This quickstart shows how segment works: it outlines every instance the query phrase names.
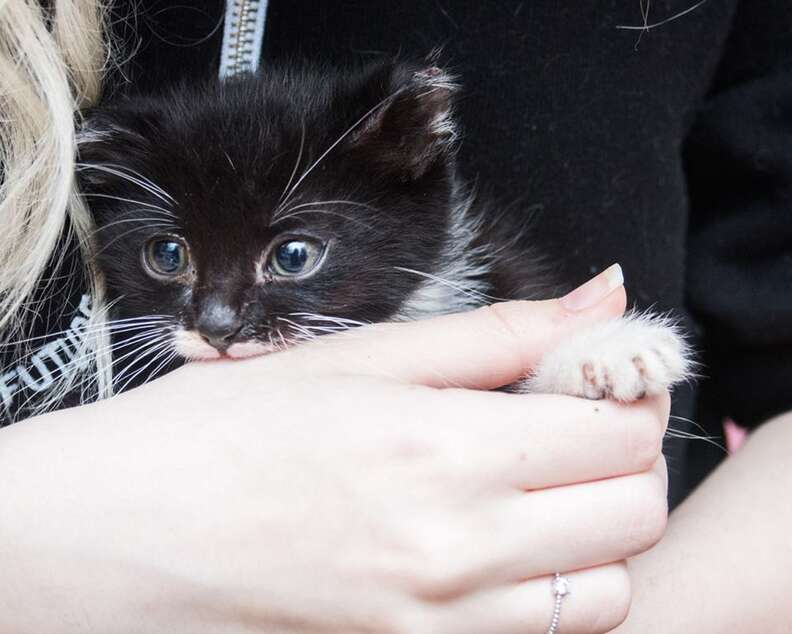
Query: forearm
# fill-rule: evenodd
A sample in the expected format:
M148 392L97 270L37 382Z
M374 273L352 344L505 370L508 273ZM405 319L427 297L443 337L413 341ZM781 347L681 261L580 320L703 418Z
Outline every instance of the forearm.
M0 483L0 582L4 589L0 596L0 633L57 632L83 632L156 631L155 626L174 626L161 609L157 615L148 615L161 597L173 604L174 584L161 583L167 577L157 566L133 565L146 560L129 554L140 546L145 548L145 531L136 517L136 509L123 504L123 491L129 487L122 473L131 471L112 455L125 440L103 416L97 416L98 407L93 405L56 412L0 430ZM134 484L143 480L134 474ZM140 623L151 623L146 629Z
M697 632L701 634L732 632L761 632L769 634L787 632L792 622L792 603L787 596L792 582L792 474L789 468L789 454L792 447L792 412L766 424L752 436L746 446L714 472L672 515L666 536L656 548L629 562L633 585L633 604L627 621L615 631L619 634L666 634L670 632Z

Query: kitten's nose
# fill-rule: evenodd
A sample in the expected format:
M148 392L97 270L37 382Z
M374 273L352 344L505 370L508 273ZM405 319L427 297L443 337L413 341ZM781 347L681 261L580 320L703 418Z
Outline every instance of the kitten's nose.
M237 311L225 304L213 303L201 312L195 326L202 338L220 352L224 352L234 341L242 326L242 321Z

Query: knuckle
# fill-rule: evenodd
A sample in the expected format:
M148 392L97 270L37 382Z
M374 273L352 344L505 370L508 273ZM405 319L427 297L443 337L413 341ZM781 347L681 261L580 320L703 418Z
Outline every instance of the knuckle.
M416 433L406 433L397 437L393 442L390 448L393 457L400 462L422 462L435 456L438 448L436 444L429 436Z
M483 306L476 311L480 318L482 333L491 343L511 352L518 363L523 364L522 353L525 337L514 317L514 307L517 302L505 302Z
M464 549L454 548L451 543L457 541L445 532L441 531L424 536L414 550L408 568L408 577L412 596L420 601L430 603L446 602L458 597L465 592L470 582L470 567L462 554Z
M658 413L663 429L667 426L671 408L671 396L669 390L666 388L654 397L658 407Z
M491 328L499 333L507 336L513 339L517 339L517 334L515 330L512 318L507 304L496 303L480 307L477 312L481 315L488 328Z
M608 566L608 583L602 585L606 596L601 597L597 602L596 612L593 614L590 631L595 633L608 632L622 624L626 620L631 604L631 584L626 565L622 563Z
M658 476L650 472L636 477L638 480L634 498L630 528L629 543L634 554L648 550L660 541L665 533L668 517L668 507L665 489Z
M627 433L627 452L633 466L639 471L648 470L656 461L662 450L663 436L660 427L642 419L641 421L630 421Z
M439 425L432 428L413 429L400 434L397 430L389 437L385 457L395 465L406 480L413 485L413 491L424 500L428 499L427 493L437 493L436 503L442 504L444 497L452 490L459 490L460 486L470 487L480 476L474 467L477 454L481 454L481 446L468 439L466 433L459 433L459 429L448 429L447 426Z
M438 603L447 602L459 597L464 594L468 585L468 581L462 569L451 561L439 558L429 564L422 575L421 582L415 587L415 597L425 602L432 603Z
M390 459L403 464L431 464L438 463L439 467L448 452L448 443L441 432L422 423L426 421L413 419L392 426L387 430L382 431L382 448Z

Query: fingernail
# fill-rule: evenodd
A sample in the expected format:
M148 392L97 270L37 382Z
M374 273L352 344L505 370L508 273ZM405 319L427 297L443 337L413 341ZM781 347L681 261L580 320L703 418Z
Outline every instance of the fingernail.
M624 283L623 273L619 264L614 264L607 269L563 297L559 301L566 310L573 311L582 311L599 303L613 291Z

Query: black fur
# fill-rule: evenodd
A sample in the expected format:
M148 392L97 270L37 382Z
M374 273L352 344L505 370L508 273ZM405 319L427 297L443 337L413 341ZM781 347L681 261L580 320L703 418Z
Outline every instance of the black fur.
M462 281L476 285L476 294L449 290L463 296L465 306L486 301L482 293L505 298L526 297L542 282L534 259L513 249L514 238L521 228L480 220L481 212L468 206L469 193L455 171L456 132L451 115L456 87L448 74L428 64L381 63L359 70L345 72L299 68L269 69L264 77L245 76L197 87L183 85L156 97L136 97L92 112L80 134L78 179L97 223L96 250L118 318L165 314L189 331L219 306L242 323L235 341L268 341L274 332L291 339L300 332L278 318L301 322L293 313L311 313L367 323L405 317L403 310L427 278L409 271L442 276L449 264L450 243L460 238L451 231L464 214L467 229L478 223L477 234L462 245L478 269ZM269 246L283 235L308 235L329 243L323 266L304 280L256 279L255 265ZM180 280L154 280L142 265L141 252L153 235L176 233L188 243L193 269ZM167 200L141 186L141 176L167 192ZM438 313L460 307L454 301ZM157 206L176 216L171 221Z

